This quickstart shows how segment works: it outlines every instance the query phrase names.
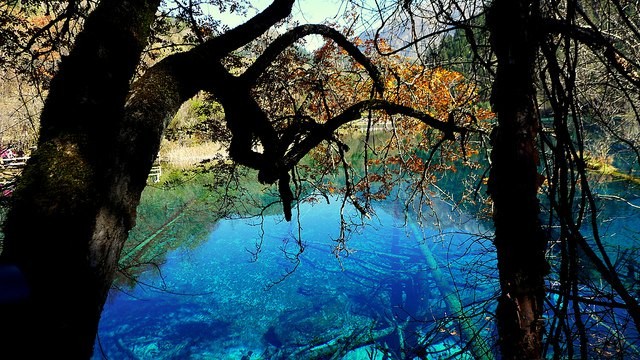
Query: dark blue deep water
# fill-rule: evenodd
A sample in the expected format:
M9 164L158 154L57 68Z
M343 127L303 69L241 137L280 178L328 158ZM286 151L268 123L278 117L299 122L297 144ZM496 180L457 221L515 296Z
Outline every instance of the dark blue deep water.
M473 359L472 350L459 348L473 331L491 342L494 327L491 322L492 298L497 291L494 256L489 240L478 235L489 235L482 226L442 201L436 201L422 229L410 220L407 224L397 204L376 204L376 215L363 226L350 229L348 242L351 252L338 258L331 252L339 233L339 200L328 204L303 204L300 208L300 232L305 251L299 255L300 265L287 277L296 264L298 225L295 212L293 223L282 222L282 216L265 217L262 228L258 219L221 220L204 243L196 249L179 249L168 254L166 263L143 274L134 288L111 293L102 315L94 359L330 359L332 354L340 354L336 359L439 358ZM251 254L264 231L262 250L254 262ZM462 312L469 321L463 324L450 318ZM347 215L357 218L351 209Z

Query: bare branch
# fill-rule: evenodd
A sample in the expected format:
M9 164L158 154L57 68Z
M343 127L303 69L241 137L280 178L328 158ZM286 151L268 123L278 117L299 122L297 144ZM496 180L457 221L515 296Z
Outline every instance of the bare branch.
M413 108L384 100L373 100L365 100L352 105L340 114L334 117L323 124L315 124L306 137L285 154L283 162L288 169L296 164L310 151L324 140L331 138L332 134L341 126L358 119L362 117L362 112L368 110L378 110L383 111L389 115L393 115L398 114L414 118L435 129L442 131L447 139L454 139L454 133L481 132L481 130L467 128L459 126L452 122L439 120L426 113L420 111Z
M546 31L552 34L557 33L563 34L575 40L588 46L595 52L602 52L602 54L613 67L624 77L635 86L640 88L640 76L638 72L640 65L636 63L615 47L613 41L605 36L602 32L592 28L584 27L579 26L562 21L551 19L546 19L542 22Z
M384 86L379 71L363 53L341 33L325 25L312 24L295 27L273 41L260 57L245 72L241 77L248 83L254 84L258 78L275 59L282 52L296 41L306 36L314 34L323 36L332 39L368 71L369 75L373 78L375 84L378 92L383 93Z
M217 37L210 39L200 46L193 50L206 57L214 56L213 59L218 59L256 39L279 21L283 19L290 14L294 0L274 0L272 4L263 11L244 23L232 29Z

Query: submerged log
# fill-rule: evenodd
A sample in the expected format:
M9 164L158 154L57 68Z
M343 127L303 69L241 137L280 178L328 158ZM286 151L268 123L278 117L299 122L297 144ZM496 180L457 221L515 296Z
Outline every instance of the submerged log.
M337 354L344 354L352 350L360 348L364 346L370 345L391 334L396 328L391 326L384 329L378 330L367 331L367 329L356 329L348 335L334 338L319 344L310 345L300 348L289 354L286 354L285 358L302 358L311 360L332 358Z
M619 169L613 165L603 160L598 159L590 157L585 157L585 166L588 171L601 175L610 177L616 180L628 181L635 184L640 185L640 177L635 175L623 172Z
M172 225L177 221L184 216L184 212L181 212L174 215L173 218L161 226L153 233L130 250L122 255L119 261L120 264L125 264L133 257L137 255L141 254L142 250L148 245L165 230Z
M469 342L470 349L475 359L490 360L494 358L490 347L481 335L479 330L473 322L465 313L463 305L458 297L455 289L451 286L450 279L446 277L433 254L426 243L422 242L420 247L435 283L447 307L459 324L462 336ZM408 227L414 234L417 240L422 238L420 229L418 229L416 224L409 222Z

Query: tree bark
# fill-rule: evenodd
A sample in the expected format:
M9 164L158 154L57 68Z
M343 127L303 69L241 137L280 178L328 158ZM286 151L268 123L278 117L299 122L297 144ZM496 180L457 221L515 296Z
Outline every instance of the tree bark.
M539 129L539 121L535 104L535 93L533 71L538 48L538 39L534 30L538 4L531 0L494 0L487 15L491 44L497 58L497 70L492 92L492 107L498 118L498 125L492 135L491 169L489 179L488 190L493 202L493 216L495 227L495 244L497 252L501 291L498 303L497 316L500 348L504 359L540 359L542 355L542 313L545 294L544 277L548 271L545 253L547 241L539 220L540 209L537 194L541 178L537 171L538 155L536 140Z
M26 277L29 295L22 303L1 306L3 351L24 358L37 358L45 354L63 355L67 358L87 358L91 355L99 317L117 265L113 255L118 254L132 224L126 209L111 206L111 196L108 192L111 166L107 166L114 152L116 132L122 122L124 106L130 83L146 42L159 0L125 2L105 1L90 15L70 54L62 60L60 68L52 83L41 117L41 132L37 148L24 171L12 199L12 205L4 225L4 249L1 261L16 265ZM117 214L118 221L105 226L98 220L107 213ZM126 199L132 204L136 199Z
M101 312L117 268L120 253L130 230L135 224L136 210L164 130L182 103L215 81L221 70L220 58L254 39L290 13L294 0L277 0L264 11L242 25L187 52L171 56L152 67L131 87L131 82L160 0L102 1L88 19L69 56L64 58L54 79L41 118L41 133L37 148L23 174L13 195L13 202L4 224L4 247L0 262L17 267L25 277L29 293L24 300L0 304L0 354L19 354L20 358L41 358L59 355L71 359L89 358L92 352Z

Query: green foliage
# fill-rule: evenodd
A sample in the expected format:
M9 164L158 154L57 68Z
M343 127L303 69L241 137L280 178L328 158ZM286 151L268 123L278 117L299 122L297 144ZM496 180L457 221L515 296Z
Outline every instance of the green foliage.
M211 101L207 101L200 97L196 97L191 100L189 106L191 111L199 121L204 121L215 116L219 116L222 111L222 107L217 103Z
M182 140L193 137L197 141L209 141L212 139L219 141L224 141L230 139L230 135L224 122L224 113L221 105L214 100L209 94L201 93L183 104L166 131L165 137L170 140Z
M443 62L451 64L451 70L460 72L467 76L469 75L469 65L473 60L473 53L470 45L462 29L458 29L444 36L441 41L438 55L442 60Z
M471 20L443 36L436 53L433 56L435 61L442 64L448 69L461 73L465 78L472 79L480 88L480 95L484 94L486 89L490 89L492 77L488 74L486 69L478 57L483 58L491 57L487 52L489 41L489 34L484 27L484 16L480 16ZM490 110L488 103L481 103L477 105ZM481 96L481 98L488 99L488 96ZM474 53L474 47L478 53Z

